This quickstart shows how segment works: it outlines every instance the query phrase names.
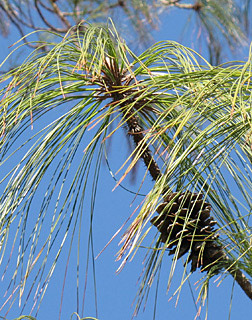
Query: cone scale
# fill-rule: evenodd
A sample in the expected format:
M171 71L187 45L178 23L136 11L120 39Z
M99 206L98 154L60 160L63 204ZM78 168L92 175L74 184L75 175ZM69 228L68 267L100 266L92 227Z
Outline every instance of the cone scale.
M223 256L222 247L215 242L218 236L215 232L214 227L216 223L211 216L211 205L203 199L203 194L199 193L192 193L188 191L182 194L172 193L164 198L164 202L157 208L158 215L151 219L151 223L156 227L160 233L160 238L161 242L165 243L170 255L175 254L178 259L188 252L189 256L187 261L191 263L191 272L194 272L198 267L205 271L209 271L211 267L217 263Z

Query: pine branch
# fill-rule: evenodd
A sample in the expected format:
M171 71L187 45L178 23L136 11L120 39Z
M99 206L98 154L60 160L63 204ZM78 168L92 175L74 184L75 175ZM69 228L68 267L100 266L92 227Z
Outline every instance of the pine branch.
M238 268L236 268L232 267L234 268L227 269L227 270L234 279L239 285L246 295L252 300L252 285L251 283L241 270ZM229 258L226 255L226 262L230 265L231 262Z
M148 170L152 177L155 181L162 175L161 171L153 157L150 149L145 140L144 130L140 124L137 115L130 108L126 108L127 106L127 102L119 103L125 99L126 92L121 93L114 89L123 86L128 86L133 78L125 78L125 74L128 70L126 69L120 73L118 65L115 59L106 57L104 60L103 77L101 83L105 83L105 87L103 84L100 92L108 92L113 100L113 103L118 104L122 108L123 112L123 116L125 117L128 128L128 132L133 138L136 148L140 148L140 156L143 160ZM141 107L141 103L135 101L134 108ZM130 95L133 93L129 89L128 94Z
M203 194L193 194L189 191L182 194L171 193L167 196L163 191L164 201L157 210L159 215L151 220L152 224L156 226L161 234L161 242L164 242L170 250L170 254L176 253L179 238L183 236L177 259L189 251L190 253L187 263L192 262L191 273L200 267L204 271L210 272L212 269L214 274L219 273L222 267L231 274L248 297L252 300L252 285L239 268L224 253L223 246L217 243L217 237L213 228L216 223L211 216L211 205L203 200ZM109 91L114 103L119 104L123 111L123 116L125 117L129 132L133 139L136 147L140 150L140 156L143 160L150 174L155 181L162 176L161 171L153 157L150 149L145 139L144 131L134 110L127 108L127 102L119 103L125 99L125 90L123 95L116 90L113 90L114 86L123 86L122 79L124 75L120 73L118 66L114 59L104 59L105 70L103 69L104 76L103 79L107 85L101 91ZM184 222L187 216L188 221L185 229ZM135 110L139 102L135 101ZM126 86L130 81L124 84ZM171 250L174 245L176 247Z
M140 124L136 115L134 115L132 111L127 111L127 117L126 121L128 126L130 136L131 135L132 135L135 145L137 148L141 145L141 158L142 158L152 177L155 181L162 175L157 163L156 162L153 157L150 149L144 140L145 139L144 135L144 131Z

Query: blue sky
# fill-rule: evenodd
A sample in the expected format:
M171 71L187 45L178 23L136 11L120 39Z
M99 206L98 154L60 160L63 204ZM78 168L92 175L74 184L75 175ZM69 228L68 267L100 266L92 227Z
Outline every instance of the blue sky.
M117 236L95 262L95 266L92 265L92 258L88 266L88 277L84 309L84 316L96 317L95 296L97 294L98 318L102 320L131 319L133 311L131 305L138 289L137 281L143 267L142 262L145 253L144 249L140 249L132 262L127 263L125 267L120 273L115 274L120 262L115 262L120 236ZM132 203L135 196L119 187L114 191L115 182L111 176L107 167L104 162L99 183L98 194L94 210L93 233L93 239L94 257L100 252L122 224L134 210L141 198ZM198 292L196 282L202 277L198 270L190 279L190 286L186 283L182 289L179 301L176 307L176 297L167 302L180 283L183 261L179 262L170 291L166 294L166 288L171 261L171 257L166 256L163 262L158 292L158 300L156 314L156 320L170 319L174 320L187 319L194 319L196 312L192 291L196 299ZM59 319L59 308L70 241L70 237L66 242L66 247L61 256L55 270L40 308L37 319ZM154 32L154 41L173 40L189 46L194 46L194 41L197 37L197 30L193 29L183 37L182 32L185 25L183 21L187 15L188 11L172 11L168 16L163 15L162 22L159 30ZM209 294L208 309L208 319L228 319L233 280L230 275L220 283L212 281ZM61 319L70 319L72 313L76 311L76 283L77 237L75 237L68 267L61 315ZM231 319L249 319L252 308L251 303L238 286L234 286ZM83 235L81 249L80 290L80 301L82 301L82 295L85 282L86 259L88 252L88 218L83 219ZM116 172L120 164L119 160L125 157L122 145L123 134L118 134L114 139L113 153L109 160L112 171ZM156 283L154 283L144 312L140 311L137 319L148 320L153 318L153 309L156 290ZM10 38L2 40L2 49L0 55L1 60L11 51L6 47L17 40L18 36L13 32ZM17 300L8 314L6 319L13 319L19 316L20 312ZM149 176L142 192L147 192L153 185ZM30 300L22 314L28 314L33 302ZM124 185L132 191L137 191L135 186L126 181ZM1 285L4 289L8 284L8 272ZM241 60L247 56L248 47L241 52ZM94 292L94 280L93 273L95 267L95 281L98 293ZM15 259L12 258L9 270L9 274L15 263ZM90 203L86 202L85 212L89 213ZM2 275L7 258L0 269ZM207 57L207 52L202 48L202 55ZM4 303L5 299L1 294L0 304ZM0 312L0 316L4 316L7 309ZM202 310L201 320L204 319L205 310ZM141 163L139 177L144 169ZM37 209L35 204L31 211ZM11 249L11 245L7 251Z

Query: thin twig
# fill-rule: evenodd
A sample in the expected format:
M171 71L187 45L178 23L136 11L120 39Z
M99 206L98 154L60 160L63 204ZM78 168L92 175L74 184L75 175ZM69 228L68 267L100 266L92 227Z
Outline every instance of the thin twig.
M178 8L185 9L189 9L193 10L198 11L203 7L203 3L202 5L201 3L196 1L194 4L190 4L180 3L179 0L176 0L168 2L163 0L162 3L168 6L176 6Z
M73 16L77 15L78 16L82 15L83 17L84 13L86 15L90 15L96 12L97 11L101 11L106 12L112 9L118 8L119 7L124 8L125 6L125 5L124 1L119 1L113 4L105 5L102 6L101 4L98 8L94 9L89 9L91 10L85 9L72 11L68 12L62 11L62 14L65 16Z
M51 8L45 5L45 3L43 1L37 0L42 7L48 11L52 13L54 13L54 10Z
M52 6L53 6L55 12L61 20L65 26L69 29L71 28L71 24L70 23L63 14L56 3L54 2L52 2Z
M23 39L24 43L30 47L34 49L35 47L35 50L38 46L37 45L33 45L26 40L25 35L22 29L19 24L15 21L13 17L8 10L7 10L3 7L1 3L0 4L0 9L1 7L6 14L15 27L16 27L20 34Z
M34 3L37 11L42 20L46 25L47 26L49 27L51 31L60 32L58 33L63 33L67 31L65 28L56 28L51 24L50 24L44 16L38 5L38 0L35 0Z

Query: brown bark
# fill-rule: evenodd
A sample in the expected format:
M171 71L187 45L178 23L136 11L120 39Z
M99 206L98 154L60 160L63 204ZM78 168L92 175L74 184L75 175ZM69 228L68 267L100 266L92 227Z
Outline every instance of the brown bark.
M252 285L251 283L243 273L240 269L237 269L233 270L229 270L229 272L233 277L235 281L236 281L247 296L252 300Z
M151 151L148 146L146 142L144 140L144 131L140 124L139 123L136 115L134 115L131 111L127 111L127 116L126 120L128 127L130 136L131 135L132 135L134 142L136 146L137 147L141 145L141 158L142 158L152 177L155 181L161 176L161 172L157 164L152 155Z

